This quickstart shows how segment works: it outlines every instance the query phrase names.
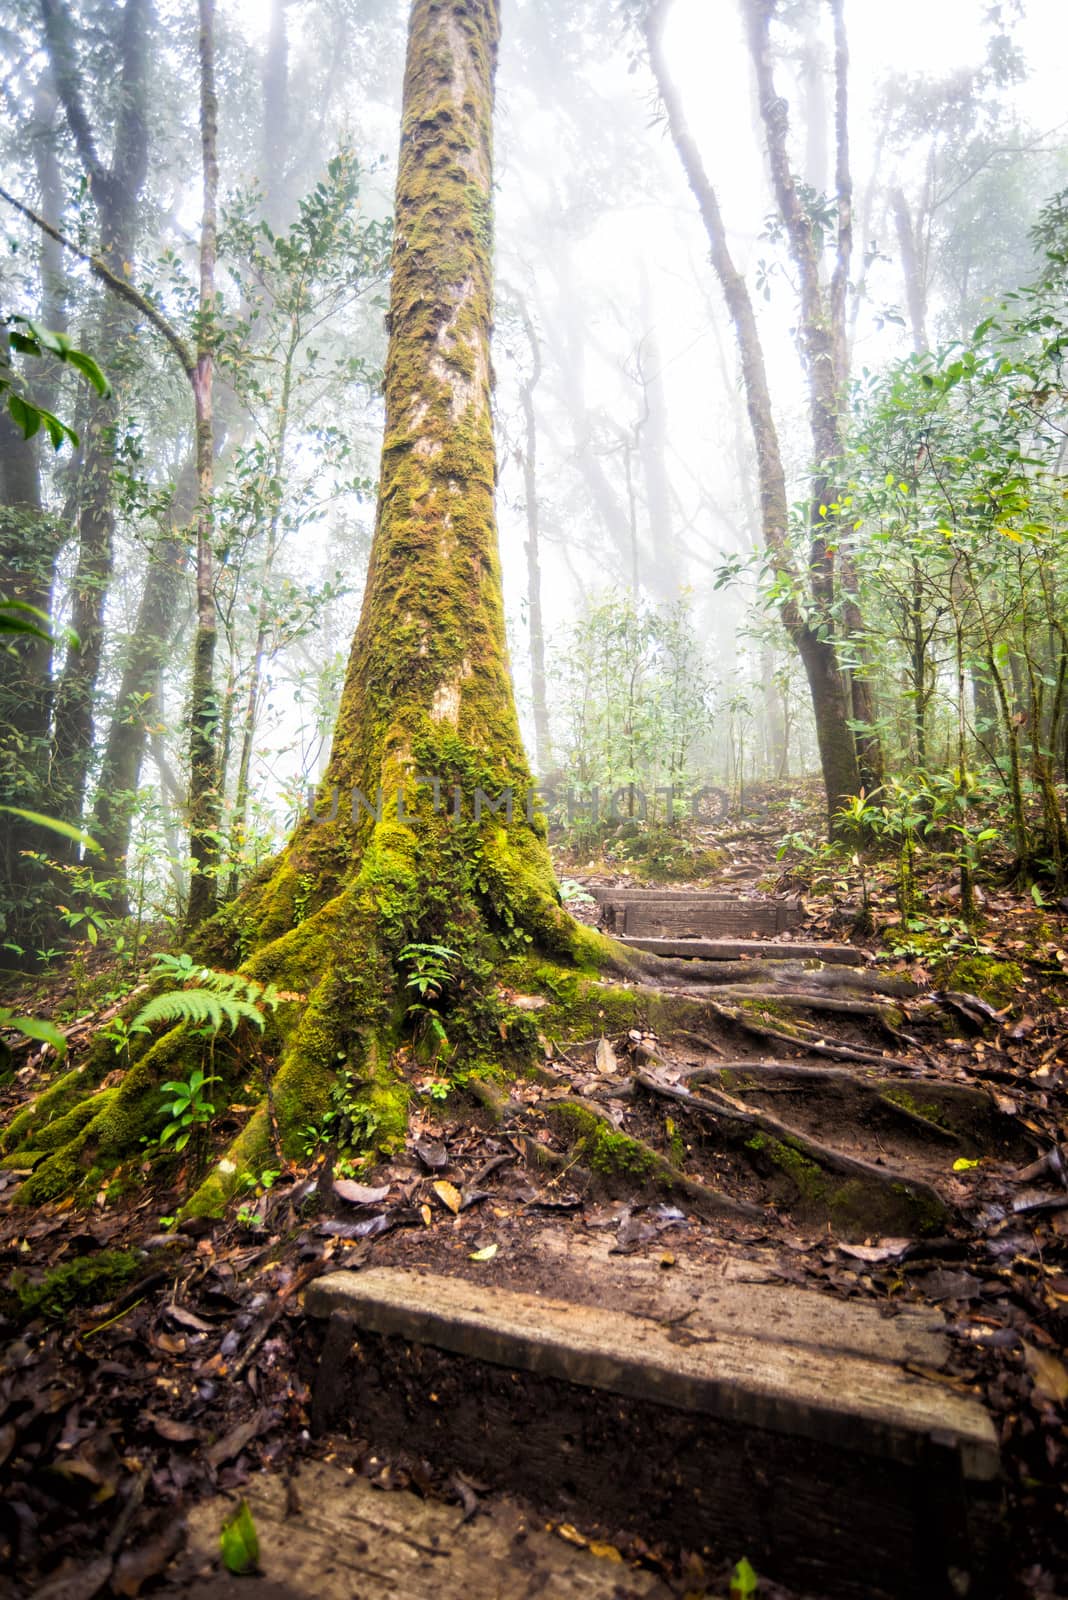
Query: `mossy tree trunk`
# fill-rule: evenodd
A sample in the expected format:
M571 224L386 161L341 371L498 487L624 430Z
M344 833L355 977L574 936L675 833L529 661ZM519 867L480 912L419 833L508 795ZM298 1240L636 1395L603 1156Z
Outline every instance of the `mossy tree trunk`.
M362 612L352 650L327 774L317 804L269 872L205 926L203 950L289 995L270 1016L264 1054L277 1062L260 1107L190 1202L195 1210L219 1211L242 1174L302 1153L302 1129L323 1123L344 1083L349 1123L382 1149L404 1138L409 1088L402 1068L416 1056L404 948L412 942L441 943L455 953L439 1008L449 1047L435 1071L490 1072L503 1054L534 1042L530 1013L509 1007L495 980L502 961L532 948L591 967L627 956L568 917L560 901L539 815L526 805L530 782L509 679L494 506L495 458L490 405L492 102L499 19L498 0L413 0L405 81L385 384L386 414L377 521ZM72 1137L53 1151L24 1187L28 1199L42 1199L124 1158L160 1105L158 1085L197 1044L176 1028L150 1047L82 1125L80 1104L65 1119ZM32 1149L36 1131L28 1124L20 1141Z

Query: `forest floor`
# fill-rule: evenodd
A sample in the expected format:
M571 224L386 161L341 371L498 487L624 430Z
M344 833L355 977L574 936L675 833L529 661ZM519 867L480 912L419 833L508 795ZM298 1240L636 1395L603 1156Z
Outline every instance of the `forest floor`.
M888 868L873 865L868 891L876 932L856 936L856 881L834 871L800 895L804 916L783 939L854 944L844 980L822 983L801 967L668 976L664 990L703 994L701 1028L661 1038L641 1022L622 1036L546 1041L541 1070L510 1085L498 1114L466 1100L417 1098L405 1151L354 1183L336 1177L330 1150L320 1149L225 1221L169 1228L190 1172L80 1211L66 1204L30 1213L16 1204L18 1173L0 1172L0 1254L3 1270L0 1376L0 1545L9 1593L73 1600L166 1587L185 1594L204 1568L204 1553L187 1547L181 1514L206 1496L235 1495L264 1468L288 1476L301 1460L339 1459L378 1489L400 1489L492 1519L498 1495L490 1485L366 1439L319 1441L310 1432L311 1389L321 1336L300 1309L304 1287L338 1268L414 1266L485 1284L587 1300L612 1296L628 1260L671 1273L745 1271L753 1283L790 1285L885 1312L924 1307L944 1325L950 1356L929 1381L983 1399L998 1428L1006 1479L1014 1596L1055 1597L1068 1573L1064 1425L1068 1396L1068 1176L1063 1086L1068 1064L1068 915L994 882L984 884L981 925L961 929L948 876L927 882L923 926L903 927ZM710 826L691 843L719 858L688 886L753 898L800 891L776 855L794 785L755 794L742 815ZM729 1565L747 1551L708 1553L533 1506L530 1524L572 1545L611 1549L677 1594L727 1595ZM85 970L18 999L66 1015L72 1053L122 1002L107 996L112 979L101 956L91 974L97 999L70 1021L72 986L86 987ZM634 883L633 832L624 851L558 855L576 913L595 921L598 906L578 892ZM33 1045L0 1095L4 1122L55 1072L47 1052ZM564 1102L588 1112L584 1145L560 1120ZM936 1209L922 1227L901 1197L905 1190ZM773 1158L784 1139L805 1156L791 1171ZM631 1152L627 1160L593 1160L604 1148ZM766 1581L758 1593L770 1600L789 1592ZM840 1204L845 1182L860 1205Z

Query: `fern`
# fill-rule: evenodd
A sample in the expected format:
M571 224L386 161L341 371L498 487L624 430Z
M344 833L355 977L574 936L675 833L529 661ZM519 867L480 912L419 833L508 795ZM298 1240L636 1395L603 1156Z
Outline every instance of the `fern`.
M240 975L196 966L188 956L163 955L157 957L156 975L187 978L191 986L169 991L155 997L142 1008L131 1025L131 1031L148 1032L154 1025L187 1023L208 1028L217 1035L227 1024L232 1032L244 1020L262 1031L265 1025L264 1007L275 1008L282 997L273 984L265 986Z
M227 1023L233 1031L243 1019L262 1030L264 1026L263 1013L247 1000L218 994L211 989L199 987L165 993L149 1001L135 1018L131 1031L148 1032L157 1023L176 1024L182 1022L208 1027L217 1034Z

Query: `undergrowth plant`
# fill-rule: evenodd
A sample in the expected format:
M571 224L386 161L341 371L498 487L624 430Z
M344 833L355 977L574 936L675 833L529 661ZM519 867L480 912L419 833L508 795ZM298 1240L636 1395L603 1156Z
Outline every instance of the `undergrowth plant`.
M164 1106L165 1112L171 1119L159 1135L159 1142L161 1146L172 1140L176 1151L183 1150L196 1130L207 1125L215 1115L215 1106L205 1098L208 1085L222 1080L216 1075L206 1075L201 1068L195 1068L186 1082L168 1081L161 1086L162 1094L173 1097Z
M185 1022L215 1037L227 1025L233 1032L243 1020L263 1032L265 1025L264 1008L275 1009L283 997L273 984L264 986L241 975L200 966L187 954L160 953L149 978L169 977L184 980L184 985L156 995L140 1010L130 1026L130 1032L149 1032L153 1026L162 1023L172 1026Z
M433 1058L450 1046L443 1020L437 1008L452 979L451 963L457 959L457 952L448 946L432 943L410 943L401 950L400 957L409 969L404 985L419 997L407 1006L405 1015L417 1040L430 1043Z

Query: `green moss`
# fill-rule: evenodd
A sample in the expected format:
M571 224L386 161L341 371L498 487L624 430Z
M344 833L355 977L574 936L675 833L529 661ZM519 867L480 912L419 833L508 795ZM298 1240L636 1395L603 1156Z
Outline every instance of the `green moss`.
M57 1146L18 1189L19 1204L38 1205L89 1186L88 1174L110 1173L123 1161L143 1154L143 1142L157 1135L163 1123L160 1085L165 1079L184 1078L203 1057L203 1045L180 1026L155 1041L140 1059L128 1068L119 1088L100 1091L85 1102L92 1114L83 1116L76 1107L67 1128L71 1136ZM34 1134L34 1143L42 1136Z
M941 964L937 971L938 980L942 987L974 994L998 1009L1008 1006L1020 996L1023 986L1023 972L1017 963L981 954L972 954L960 960Z
M746 1141L746 1148L762 1153L791 1179L800 1196L807 1201L823 1202L828 1201L829 1187L826 1173L818 1164L792 1144L770 1137L761 1131Z
M881 1092L882 1098L899 1106L911 1113L946 1129L950 1129L950 1124L937 1104L930 1102L921 1103L904 1087L893 1085L882 1088Z
M624 1133L614 1131L592 1113L581 1106L563 1101L554 1113L577 1139L576 1147L590 1169L605 1178L625 1178L640 1182L652 1175L657 1165L655 1155Z
M136 1253L104 1250L88 1256L77 1257L49 1271L40 1282L33 1283L20 1274L12 1275L12 1292L4 1293L3 1300L5 1314L24 1322L40 1316L52 1319L61 1318L76 1307L107 1304L146 1270L144 1258Z

